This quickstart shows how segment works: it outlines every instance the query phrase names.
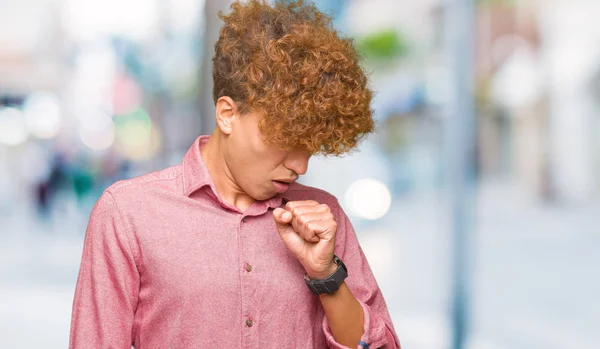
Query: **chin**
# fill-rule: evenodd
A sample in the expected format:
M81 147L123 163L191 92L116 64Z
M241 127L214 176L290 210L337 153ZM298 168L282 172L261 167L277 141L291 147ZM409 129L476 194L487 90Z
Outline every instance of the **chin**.
M276 193L272 191L266 190L260 190L262 191L258 191L251 193L245 192L256 201L262 201L267 200L273 197Z
M277 191L268 185L269 183L266 185L261 185L251 186L252 190L245 191L247 195L257 201L262 201L270 199L275 196L277 195Z
M263 198L260 200L267 200L272 198L278 194L277 191L270 189L266 189L262 194Z
M274 192L270 193L263 193L254 197L255 200L260 201L268 200L269 199L276 195L276 193Z

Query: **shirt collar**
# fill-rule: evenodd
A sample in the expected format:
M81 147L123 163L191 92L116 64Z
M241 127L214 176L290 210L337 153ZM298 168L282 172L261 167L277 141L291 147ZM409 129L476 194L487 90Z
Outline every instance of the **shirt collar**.
M202 135L197 138L184 156L182 164L183 168L183 188L185 196L189 196L194 192L207 185L213 186L212 180L210 176L201 154L201 150L208 141L210 137L209 135Z
M202 135L197 138L184 156L182 164L183 168L183 188L185 196L189 196L198 190L205 186L210 186L218 200L217 192L201 154L201 150L210 138L210 135ZM252 205L246 213L248 215L258 214L266 209L279 207L285 204L289 199L285 193L280 195L278 194L271 198L261 202L257 202L256 205Z

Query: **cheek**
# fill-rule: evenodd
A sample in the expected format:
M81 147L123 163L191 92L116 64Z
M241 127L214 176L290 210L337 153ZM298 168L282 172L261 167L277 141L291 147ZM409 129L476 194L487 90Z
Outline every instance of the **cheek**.
M265 167L264 160L265 159L255 158L246 157L241 159L236 169L237 170L239 182L244 186L249 187L265 187L266 183L269 179L271 171L270 169Z
M261 175L263 177L268 177L274 175L280 175L286 171L282 171L284 161L286 157L286 152L275 148L266 146L261 143L248 150L251 153L247 155L247 162L249 166L254 168L254 172Z
M287 174L283 165L286 156L286 152L266 145L260 141L248 137L248 139L239 141L237 151L234 156L235 158L236 169L245 185L257 184L261 186L267 186L266 183L278 176L284 176Z
M239 139L236 143L236 147L234 155L236 164L240 165L239 167L245 168L254 167L259 159L263 156L260 151L253 142L249 139Z
M271 180L276 178L277 172L270 163L263 161L258 161L249 165L245 170L242 170L246 173L245 177L244 175L245 181L244 185L251 187L255 190L262 192L266 190L269 191L273 190Z

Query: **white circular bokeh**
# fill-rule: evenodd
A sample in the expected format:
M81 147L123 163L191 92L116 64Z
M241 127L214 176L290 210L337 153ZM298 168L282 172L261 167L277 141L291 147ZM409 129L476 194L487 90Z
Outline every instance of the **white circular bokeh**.
M30 95L26 100L23 107L23 112L29 132L39 138L46 139L55 137L59 132L61 124L61 114L60 101L54 94L41 92Z
M28 137L28 133L27 126L21 111L15 108L9 107L5 108L0 108L0 143L2 143L11 146L16 146L25 142Z
M355 215L365 219L374 220L381 218L389 211L391 204L391 193L385 184L378 180L370 178L365 178L357 181L351 184L345 195L345 203L349 210Z
M102 151L111 147L115 140L115 128L114 124L110 119L108 123L103 120L97 120L97 123L91 124L82 124L79 129L80 138L84 145L90 149L96 151Z

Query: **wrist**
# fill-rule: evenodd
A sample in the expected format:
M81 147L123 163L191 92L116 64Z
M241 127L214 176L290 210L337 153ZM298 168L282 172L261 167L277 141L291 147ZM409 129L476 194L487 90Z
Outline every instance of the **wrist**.
M329 266L323 269L323 271L319 272L314 271L312 272L306 272L307 276L312 280L325 279L332 275L336 270L338 267L338 265L332 262Z
M318 295L321 300L335 298L348 291L348 289L347 284L343 280L339 285L339 286L338 290L332 293L323 293Z
M306 284L312 293L319 295L324 293L331 294L335 293L348 275L347 268L340 258L334 255L333 258L333 267L329 267L325 268L322 273L314 273L312 277L305 273L304 279ZM331 270L327 270L331 268Z

